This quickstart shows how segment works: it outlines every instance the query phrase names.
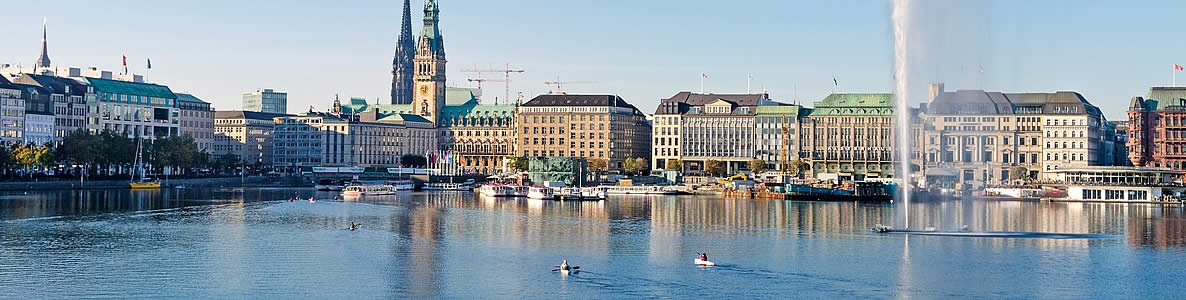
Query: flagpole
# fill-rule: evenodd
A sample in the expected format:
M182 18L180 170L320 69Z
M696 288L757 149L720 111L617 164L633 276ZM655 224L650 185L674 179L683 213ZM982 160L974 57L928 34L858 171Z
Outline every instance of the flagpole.
M705 77L703 73L702 72L702 76L700 78L700 94L704 94L704 77Z

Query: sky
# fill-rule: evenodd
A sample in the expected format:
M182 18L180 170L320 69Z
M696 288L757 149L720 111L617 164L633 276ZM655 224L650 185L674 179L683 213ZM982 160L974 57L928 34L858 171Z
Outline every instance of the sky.
M888 1L807 1L609 0L591 1L517 0L439 0L450 87L475 87L463 69L511 67L526 72L511 75L511 95L521 90L528 98L557 89L544 81L586 81L561 87L569 93L615 93L651 114L659 101L682 91L699 91L701 74L706 74L705 93L737 93L750 92L767 91L775 101L811 105L833 92L893 93L893 42ZM294 0L227 1L63 0L46 10L40 1L11 1L2 5L10 12L42 12L48 20L50 57L55 65L122 70L120 56L127 55L131 72L149 75L147 80L167 85L176 92L189 92L223 110L241 109L241 93L266 88L289 92L289 111L326 110L336 95L389 102L392 60L399 29L402 1L359 0L334 2ZM1174 63L1186 65L1186 40L1177 35L1186 1L969 1L918 0L912 13L911 90L925 91L927 82L945 82L947 90L974 89L1009 92L1077 91L1103 110L1109 120L1124 120L1129 99L1146 94L1151 86L1170 86ZM0 64L31 65L39 54L42 14L6 14L4 43L0 43ZM504 97L503 83L484 83L483 103ZM419 34L424 0L412 1L414 34ZM911 102L924 102L926 92L912 92ZM152 59L153 70L145 70L146 59ZM481 74L485 79L503 74Z

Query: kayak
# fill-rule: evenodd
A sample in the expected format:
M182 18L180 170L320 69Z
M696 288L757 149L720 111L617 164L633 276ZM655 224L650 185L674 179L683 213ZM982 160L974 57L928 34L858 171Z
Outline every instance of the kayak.
M711 261L707 261L706 261L698 258L694 259L694 264L698 265L707 266L716 266L714 265L716 264Z

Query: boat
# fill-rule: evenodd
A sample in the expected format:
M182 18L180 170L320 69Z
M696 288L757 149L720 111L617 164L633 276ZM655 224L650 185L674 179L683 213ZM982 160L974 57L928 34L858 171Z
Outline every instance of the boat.
M694 264L704 266L715 266L715 263L711 262L713 261L702 260L698 258L695 258L694 260Z
M611 195L675 195L680 193L680 191L662 186L602 186L600 187L606 189L607 193Z
M386 183L392 185L396 191L410 191L414 190L415 186L414 181L410 180L393 180Z
M342 195L345 196L359 196L382 195L391 195L395 193L396 189L390 185L352 185L344 188Z
M581 192L583 197L590 198L594 198L602 200L606 199L608 196L608 192L606 188L602 187L584 187L586 188L581 188Z
M529 199L542 200L555 200L554 190L549 187L537 186L529 187L527 196Z
M519 186L507 185L490 184L486 185L482 185L479 189L481 194L488 197L516 197L518 193L515 188Z
M129 184L130 188L135 189L156 189L161 187L161 185L158 181L145 179L142 178L141 181L135 182L130 182Z
M132 189L158 189L162 186L159 181L145 177L145 171L143 165L143 158L142 160L143 153L141 149L142 143L142 139L138 138L134 164L136 167L132 178L136 178L136 172L142 177L137 181L130 181L128 186Z
M315 185L315 189L319 191L340 191L344 189L344 185L339 181L335 181L334 179L330 179L326 178L327 179L320 179Z
M432 190L455 191L472 191L473 185L467 182L468 183L426 183L422 190Z

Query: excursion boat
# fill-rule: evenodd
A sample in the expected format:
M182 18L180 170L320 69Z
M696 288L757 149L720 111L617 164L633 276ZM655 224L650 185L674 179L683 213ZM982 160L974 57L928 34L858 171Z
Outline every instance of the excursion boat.
M472 183L426 183L422 190L429 190L452 191L472 191L473 187Z
M605 199L605 194L593 189L574 187L544 187L533 187L529 188L528 195L528 199L549 200L598 200Z
M336 181L332 179L320 179L315 185L315 189L319 191L339 191L343 190L344 186L340 181Z
M665 186L601 186L601 188L605 188L610 195L675 195L680 193L680 191L664 187Z
M554 200L556 199L554 190L550 187L536 186L532 186L534 187L529 187L527 196L529 199L542 200Z
M414 181L410 180L395 180L393 181L388 181L388 184L392 185L396 191L411 191L415 189Z
M583 197L588 198L592 198L604 200L608 197L608 190L603 187L584 187L586 188L581 188L581 192Z
M479 188L480 192L483 196L492 197L511 197L515 196L513 186L505 185L490 184L486 185L483 185Z
M388 185L352 185L344 188L343 195L346 196L359 196L382 195L393 195L396 191L395 187Z

